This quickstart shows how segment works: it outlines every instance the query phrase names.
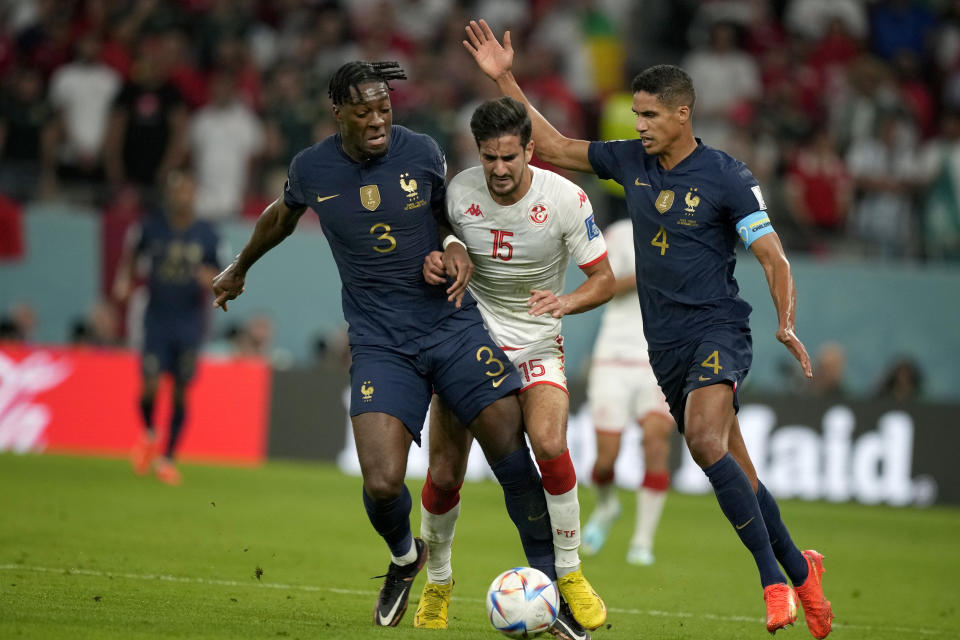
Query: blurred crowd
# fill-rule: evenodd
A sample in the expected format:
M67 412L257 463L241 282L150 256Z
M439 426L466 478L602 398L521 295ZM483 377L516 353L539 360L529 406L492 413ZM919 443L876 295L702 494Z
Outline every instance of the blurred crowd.
M515 72L534 103L569 137L631 137L633 121L623 93L634 73L656 62L680 64L691 73L696 88L695 131L704 141L746 161L759 180L784 242L795 251L915 260L960 260L960 0L529 0L525 2L421 0L0 0L0 227L24 201L57 200L88 205L126 221L157 204L157 187L172 168L189 167L198 179L197 214L215 222L255 215L280 192L289 160L298 150L334 132L325 86L333 70L349 59L399 60L410 79L395 83L397 122L433 135L446 152L451 175L476 161L467 123L475 103L496 93L460 45L466 20L484 16L498 34L509 27L518 49ZM621 215L616 192L595 202L601 223ZM592 178L574 176L593 192Z

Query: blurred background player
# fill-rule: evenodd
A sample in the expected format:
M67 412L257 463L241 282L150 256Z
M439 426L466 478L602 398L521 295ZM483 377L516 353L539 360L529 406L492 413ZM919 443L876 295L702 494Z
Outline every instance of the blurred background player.
M440 244L446 186L446 160L433 138L394 124L389 82L407 77L397 62L350 62L341 66L331 77L328 94L339 131L296 155L290 165L283 193L263 211L247 244L233 262L214 279L215 305L223 308L243 292L246 273L255 262L294 231L303 213L311 206L320 220L342 282L342 309L348 326L351 360L350 418L363 480L362 498L370 523L387 545L391 558L372 616L376 626L397 626L405 613L413 581L429 557L424 541L412 536L409 518L412 500L404 479L411 442L417 441L434 391L476 437L504 493L507 510L519 533L528 564L555 578L554 553L542 483L523 439L520 407L515 394L520 385L516 371L488 333L466 284L472 266L462 244L443 242L442 272L451 277L430 285L423 279L424 258Z
M219 269L218 236L212 225L194 218L195 181L189 173L175 172L169 175L166 184L166 205L164 214L152 216L130 230L118 268L113 293L118 302L124 303L129 299L139 266L146 265L146 287L149 298L143 320L142 371L142 393L140 403L144 432L132 453L132 463L136 474L144 474L152 468L159 479L168 484L179 484L181 477L173 461L186 417L186 392L194 375L198 353L205 336L210 302L209 283ZM155 401L160 377L165 371L172 377L172 412L167 440L162 452L154 421Z
M565 440L569 403L564 365L561 317L586 311L611 299L614 277L606 257L606 248L587 196L578 186L560 175L528 165L534 152L530 119L522 103L506 97L483 102L473 113L470 124L482 165L465 170L452 179L447 192L447 217L455 234L464 241L475 268L468 287L478 304L489 332L520 372L521 385L519 398L525 426L541 473L552 528L559 588L565 605L584 628L595 629L605 621L606 608L583 575L579 559L580 523L576 475ZM421 533L430 548L432 559L428 559L428 578L415 621L416 626L446 627L446 610L452 588L450 552L459 506L459 488L464 480L471 439L441 401L436 403L430 419L430 471L422 492ZM572 256L587 277L575 290L562 295L566 266ZM424 272L429 282L442 283L445 275L438 251L427 256ZM570 629L570 637L583 637L580 630ZM561 629L567 623L563 614L557 623Z
M632 228L630 220L620 220L610 225L604 232L610 264L616 279L615 296L605 307L594 349L587 390L596 435L597 455L591 475L597 496L595 508L583 530L582 547L588 556L599 552L604 545L610 528L621 512L615 479L615 467L625 426L635 420L642 426L643 440L644 478L638 490L635 527L626 557L627 563L646 566L654 563L653 542L669 486L669 469L670 437L676 425L650 365L636 288Z

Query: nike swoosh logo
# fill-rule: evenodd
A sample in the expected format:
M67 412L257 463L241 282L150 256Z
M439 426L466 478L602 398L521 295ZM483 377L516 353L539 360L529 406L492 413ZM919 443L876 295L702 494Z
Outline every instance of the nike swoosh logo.
M751 523L755 518L756 517L751 517L749 520L744 523L740 525L735 525L736 530L741 530Z
M503 381L508 377L509 377L510 373L507 373L507 374L503 376L499 379L492 382L494 388L498 388Z
M699 381L707 381L712 379L709 377L699 376Z
M638 178L636 179L635 180L635 186L643 186L650 187L651 185L647 183L643 182L640 182Z
M317 197L317 201L319 202L323 202L325 201L339 196L341 194L333 194L335 195L325 196L322 197L318 195Z
M391 621L393 620L401 603L405 599L401 598L398 598L391 609L386 616L385 616L378 611L377 613L379 620L379 626L390 626ZM405 579L405 581L409 581L413 578Z
M529 516L527 517L528 521L535 522L542 519L547 513L546 511L537 516Z

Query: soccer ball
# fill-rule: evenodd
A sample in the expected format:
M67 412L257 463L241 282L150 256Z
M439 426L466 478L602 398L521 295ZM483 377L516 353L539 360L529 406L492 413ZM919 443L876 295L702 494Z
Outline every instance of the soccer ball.
M501 573L492 582L486 598L486 607L489 620L494 627L505 635L516 638L530 638L550 628L556 620L559 609L559 594L556 586L547 575L537 569L526 567L517 567Z

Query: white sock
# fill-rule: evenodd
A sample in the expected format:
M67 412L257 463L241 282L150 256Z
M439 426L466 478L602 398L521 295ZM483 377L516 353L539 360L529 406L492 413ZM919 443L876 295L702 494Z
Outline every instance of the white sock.
M451 552L456 523L460 512L460 502L444 514L434 514L430 512L421 504L421 537L430 551L427 560L427 582L435 584L449 584L452 580Z
M406 553L401 556L393 556L391 553L391 561L398 566L404 566L415 562L417 558L417 554L415 541L411 539L410 549Z
M545 491L546 499L553 535L555 554L555 562L558 578L579 569L580 564L578 551L580 544L580 512L576 483L572 489L562 494L553 495Z
M654 490L646 487L641 487L637 492L637 507L635 529L631 543L631 547L638 547L653 551L653 538L659 523L667 492Z
M596 517L608 522L616 518L620 510L619 498L617 492L616 486L613 482L605 485L594 487L597 494L595 512Z

